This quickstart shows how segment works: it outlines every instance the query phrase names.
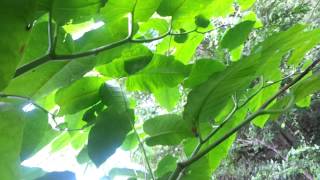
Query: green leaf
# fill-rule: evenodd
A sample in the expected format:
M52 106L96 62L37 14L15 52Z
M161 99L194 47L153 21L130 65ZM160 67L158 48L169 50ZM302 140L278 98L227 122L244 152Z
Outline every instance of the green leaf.
M84 164L90 162L90 158L88 154L88 148L86 145L79 153L77 156L77 158L76 158L78 163L80 164Z
M166 33L169 29L169 24L167 20L158 18L150 18L149 20L143 23L139 24L139 30L136 35L135 33L134 39L150 39Z
M54 0L51 7L48 7L48 9L52 9L52 15L54 19L59 25L63 25L69 22L77 23L86 21L91 19L93 15L97 14L99 10L103 5L101 0L70 0L66 1L62 0Z
M174 36L174 41L177 43L182 43L186 42L188 38L188 34L184 33L187 32L183 29L180 29L180 32L178 33L181 33Z
M0 145L1 143L0 150L0 179L7 180L16 180L20 179L19 171L20 167L20 154L21 146L23 138L23 129L25 124L22 114L17 111L17 107L11 103L5 102L1 102L0 105Z
M257 0L237 0L237 1L240 6L241 10L246 10L253 6L256 1Z
M273 85L263 89L263 90L250 101L249 106L251 106L251 112L255 112L257 110L269 99L275 94L277 93L280 87L280 84L276 84L274 85ZM271 115L261 115L263 116L259 116L253 120L253 124L261 128L263 128L265 124L268 120L270 116ZM272 106L273 103L269 105Z
M95 29L84 34L81 38L74 42L75 46L75 49L80 52L91 50L96 48L99 47L106 46L104 45L112 43L125 39L128 35L128 17L122 17L118 18L113 21L106 21L102 27Z
M244 43L247 39L254 26L255 22L253 21L245 21L238 24L232 28L227 31L223 38L221 42L221 47L229 49L230 51L236 48Z
M152 91L160 88L169 87L174 87L178 85L183 79L187 73L187 68L181 62L175 61L173 57L169 57L160 55L155 55L149 65L141 71L133 75L128 77L126 84L128 90L133 91L141 90L142 91Z
M140 170L131 169L125 168L113 168L109 171L108 175L113 179L118 176L135 177L139 179L150 179L150 175L145 172L144 172ZM147 174L147 178L146 176Z
M225 65L219 61L211 59L200 59L196 61L196 62L192 67L190 75L185 81L184 84L185 87L190 87L188 88L194 87L204 82L213 74L225 70Z
M116 19L118 17L122 17L126 15L134 9L135 2L136 4L134 15L134 20L135 22L148 20L154 13L158 7L161 1L157 0L150 0L146 1L138 0L108 0L108 2L104 8L103 9L102 8L100 13L104 16L105 16L107 20L112 21Z
M99 89L103 81L102 79L94 77L85 77L79 80L78 80L70 85L70 86L62 88L61 89L57 91L55 99L56 103L61 107L59 114L73 114L92 105L96 104L99 100Z
M58 88L69 85L76 80L80 78L87 72L93 68L95 64L95 58L89 57L91 58L82 58L72 61L52 61L42 65L12 80L8 87L4 91L5 93L12 94L20 95L30 97L37 99L42 98ZM61 33L59 37L64 37L62 38L58 38L57 47L57 51L64 54L73 52L73 48L69 46L71 46L71 37ZM47 43L47 40L43 38L36 38L35 41L29 42L28 46L29 48L35 50L29 53L31 54L37 51L37 48L32 48L32 44L43 44ZM47 32L43 25L41 31ZM38 24L39 27L42 24Z
M72 138L67 132L63 132L65 133L62 133L55 139L54 140L51 144L51 153L55 153L64 148L68 146L70 143L72 139Z
M93 106L89 109L83 114L82 120L88 123L89 124L91 124L95 122L96 120L97 115L105 109L105 108L104 104L100 102L101 103L97 103L99 104Z
M230 52L231 60L231 61L235 62L239 60L240 60L241 56L242 58L242 54L244 47L244 45L240 45L240 46L235 49L234 49Z
M195 17L195 23L198 27L207 28L210 24L210 20L209 20L202 15L199 15Z
M136 134L135 135L135 131L134 133L133 131L129 133L126 137L122 145L121 146L122 149L126 151L128 151L133 150L137 148L139 144L139 141Z
M157 166L157 168L155 172L155 174L157 177L161 177L169 173L174 171L176 167L177 161L178 159L174 157L171 155L166 155L165 157L161 159Z
M39 109L34 109L33 111L27 112L26 112L24 116L25 122L26 120L25 125L23 133L23 138L20 156L22 161L25 160L33 155L43 148L45 146L51 142L58 134L58 132L53 130L51 126L49 125L48 120L48 114Z
M118 147L120 147L128 133L132 128L131 123L132 119L130 119L127 113L120 112L113 109L108 109L99 114L97 122L91 129L89 133L88 144L88 153L90 158L94 163L98 167L114 153Z
M183 115L184 119L188 122L195 124L199 121L206 121L213 120L218 113L222 110L228 101L235 92L243 89L247 87L252 80L256 78L256 70L259 64L259 61L254 61L251 59L244 58L230 66L224 71L214 74L205 82L195 88L189 93L187 103L184 110Z
M288 64L296 66L298 65L308 51L320 41L320 32L319 34L320 29L316 29L311 31L306 30L307 27L302 25L296 25L286 31L277 33L268 38L264 41L254 48L253 52L260 55L255 58L266 63L262 64L257 71L264 75L264 80L277 80L281 78L281 73L279 68L281 64L281 60L284 55L288 54L289 51L292 51Z
M203 15L207 19L214 17L225 16L229 14L229 13L233 11L232 5L234 0L217 0L213 1L191 0L178 0L174 1L168 0L162 0L160 5L157 11L159 15L164 16L172 16L174 29L178 29L182 28L187 30L191 30L197 27L194 21L195 17L199 15L199 14Z
M149 64L151 60L153 55L151 51L146 47L140 44L136 44L138 45L132 45L125 49L121 52L121 56L115 59L110 63L96 67L97 72L98 71L105 76L109 77L118 78L128 76L128 75L133 74L139 71Z
M29 167L21 166L20 171L20 172L22 179L20 180L28 180L32 179L33 180L38 178L44 175L47 172L45 172L40 168L33 167Z
M159 54L166 55L174 55L175 59L185 64L189 63L192 59L195 53L197 48L203 40L204 39L204 35L203 34L195 33L189 33L188 36L187 40L183 43L178 43L174 41L171 37L167 37L162 40L157 46L156 52Z
M255 28L259 28L263 27L263 23L262 22L257 16L255 12L251 11L249 12L241 18L243 19L241 20L246 21L255 21L254 29Z
M320 91L320 73L316 73L301 81L294 86L292 90L296 101L298 101L298 102L309 96L309 95L317 92Z
M65 180L76 180L76 175L72 172L68 171L64 171L58 172L59 171L55 172L50 172L39 178L36 179L39 180L58 180L56 179Z
M104 105L108 106L108 108L115 108L120 112L126 112L129 108L129 103L124 91L122 91L121 87L117 84L116 83L112 84L104 83L100 88L99 94Z
M161 88L154 91L153 90L153 94L156 100L160 105L160 106L165 108L168 111L172 111L175 107L179 101L181 96L179 91L179 87L175 87L171 88Z
M193 135L191 126L183 120L181 116L174 114L168 114L166 115L161 115L148 120L144 122L143 126L144 132L151 136L146 139L146 141L147 145L151 146L158 145L177 145L184 139L188 137L192 137Z
M28 0L24 0L20 1L16 0L5 0L0 2L0 11L1 13L0 18L0 22L2 26L0 32L2 36L0 43L0 53L1 57L0 64L0 90L3 90L9 83L15 73L15 71L22 57L23 57L24 51L30 32L27 28L28 24L32 23L31 17L33 15L36 3L36 1Z

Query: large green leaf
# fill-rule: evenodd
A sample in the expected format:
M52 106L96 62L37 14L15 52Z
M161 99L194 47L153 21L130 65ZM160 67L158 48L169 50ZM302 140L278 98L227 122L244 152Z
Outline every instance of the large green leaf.
M229 49L230 51L236 48L241 45L247 40L249 35L253 28L255 24L255 22L253 21L245 21L238 24L234 27L228 30L224 36L221 42L221 47Z
M291 49L292 51L290 58L288 61L289 64L297 66L303 58L308 51L313 47L320 42L320 32L319 34L320 29L316 29L311 31L306 30L307 27L302 25L296 25L286 31L277 33L273 35L264 41L254 48L253 54L261 54L255 59L259 59L265 63L258 69L259 73L264 75L265 80L276 80L280 79L280 69L279 69L281 62L282 57L287 54Z
M206 81L212 74L223 71L225 69L225 65L222 63L216 60L208 59L200 59L196 61L196 62L192 67L190 75L185 81L184 84L185 87L194 87Z
M1 143L0 150L0 179L7 180L16 180L20 179L19 177L20 161L20 153L23 136L23 130L25 123L23 120L23 114L19 112L18 107L8 102L0 102L0 145Z
M146 139L146 141L147 145L151 146L156 145L175 145L179 144L182 140L188 137L192 137L193 135L191 125L183 121L181 116L174 114L166 114L168 115L163 115L155 117L144 122L143 126L144 132L151 136Z
M8 84L13 76L18 65L23 55L26 43L28 39L30 32L27 26L32 22L31 18L33 15L35 9L36 1L30 0L4 0L0 2L0 22L2 26L0 32L2 35L0 42L0 53L1 57L0 64L0 90L4 89Z
M69 86L62 88L57 91L55 99L56 103L60 106L60 114L72 114L77 112L90 106L95 104L100 100L99 95L99 89L103 81L102 79L94 77L85 77L81 79L77 81L76 81Z
M146 68L139 72L133 75L128 77L126 83L127 89L133 91L133 90L152 91L160 88L167 87L174 87L178 85L183 79L189 70L183 64L179 62L174 60L172 56L169 57L161 55L154 55L152 60Z
M188 100L183 113L184 118L187 122L191 122L197 124L198 121L206 121L213 120L218 113L222 110L228 101L235 92L242 89L246 88L249 84L256 76L256 70L259 64L259 61L254 61L250 59L245 58L230 66L224 71L212 75L208 80L192 90L188 96Z
M131 121L133 120L129 118L127 113L120 112L115 109L108 109L103 112L99 114L97 122L92 128L89 133L88 146L88 153L90 158L95 164L98 167L115 152L117 148L121 146L127 134L132 128Z

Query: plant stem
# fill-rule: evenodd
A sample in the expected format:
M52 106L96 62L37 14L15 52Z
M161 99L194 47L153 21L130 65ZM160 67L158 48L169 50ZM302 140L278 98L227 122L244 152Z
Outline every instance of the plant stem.
M30 63L23 66L17 69L15 74L14 77L17 77L37 67L50 61L57 61L72 60L76 59L90 56L94 55L98 55L101 52L118 47L126 43L147 43L162 39L170 35L179 35L193 33L205 34L214 30L214 29L203 32L199 31L196 29L181 33L173 33L172 31L172 27L170 26L168 31L164 34L154 38L148 39L133 39L133 21L132 15L131 12L128 18L128 33L127 37L123 39L116 42L112 43L93 49L83 52L81 52L73 54L65 54L59 55L54 53L54 48L56 43L54 39L56 39L53 34L52 36L49 35L50 38L48 38L49 44L49 52L45 55L34 60ZM52 28L51 25L47 25ZM49 29L50 33L51 35L52 33Z
M175 180L179 178L180 174L184 169L197 161L207 154L212 150L222 143L231 136L243 127L249 123L257 117L266 113L265 110L273 101L283 94L290 88L298 82L310 72L320 61L320 59L317 59L310 65L298 76L291 82L284 86L274 95L269 99L254 113L250 115L241 123L216 141L203 150L193 157L183 162L178 163L178 164L175 170L170 177L170 180Z

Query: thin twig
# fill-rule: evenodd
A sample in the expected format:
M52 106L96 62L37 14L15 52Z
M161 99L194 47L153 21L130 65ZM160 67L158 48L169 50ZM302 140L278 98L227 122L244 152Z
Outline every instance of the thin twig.
M93 124L87 124L80 128L72 129L66 128L62 128L58 127L62 124L59 124L56 120L57 116L49 111L45 108L38 104L34 101L31 98L18 95L8 94L0 94L0 98L12 98L21 100L26 101L42 111L47 114L51 117L55 127L54 128L59 131L65 131L69 132L76 131L81 131L91 126Z

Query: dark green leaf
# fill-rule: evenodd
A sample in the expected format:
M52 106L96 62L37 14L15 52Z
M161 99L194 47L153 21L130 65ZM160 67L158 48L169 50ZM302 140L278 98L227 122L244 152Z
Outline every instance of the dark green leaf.
M89 133L88 146L88 153L90 158L94 163L98 167L115 152L118 147L123 143L127 134L132 128L131 123L132 119L130 119L127 113L119 112L117 110L109 108L103 112L99 114L97 122L92 128Z
M186 42L188 38L188 34L184 32L187 32L183 29L180 29L180 32L178 33L181 33L174 36L174 41L177 43L182 43Z
M195 17L195 24L199 27L205 28L209 26L210 24L210 20L209 20L202 15L199 15Z

